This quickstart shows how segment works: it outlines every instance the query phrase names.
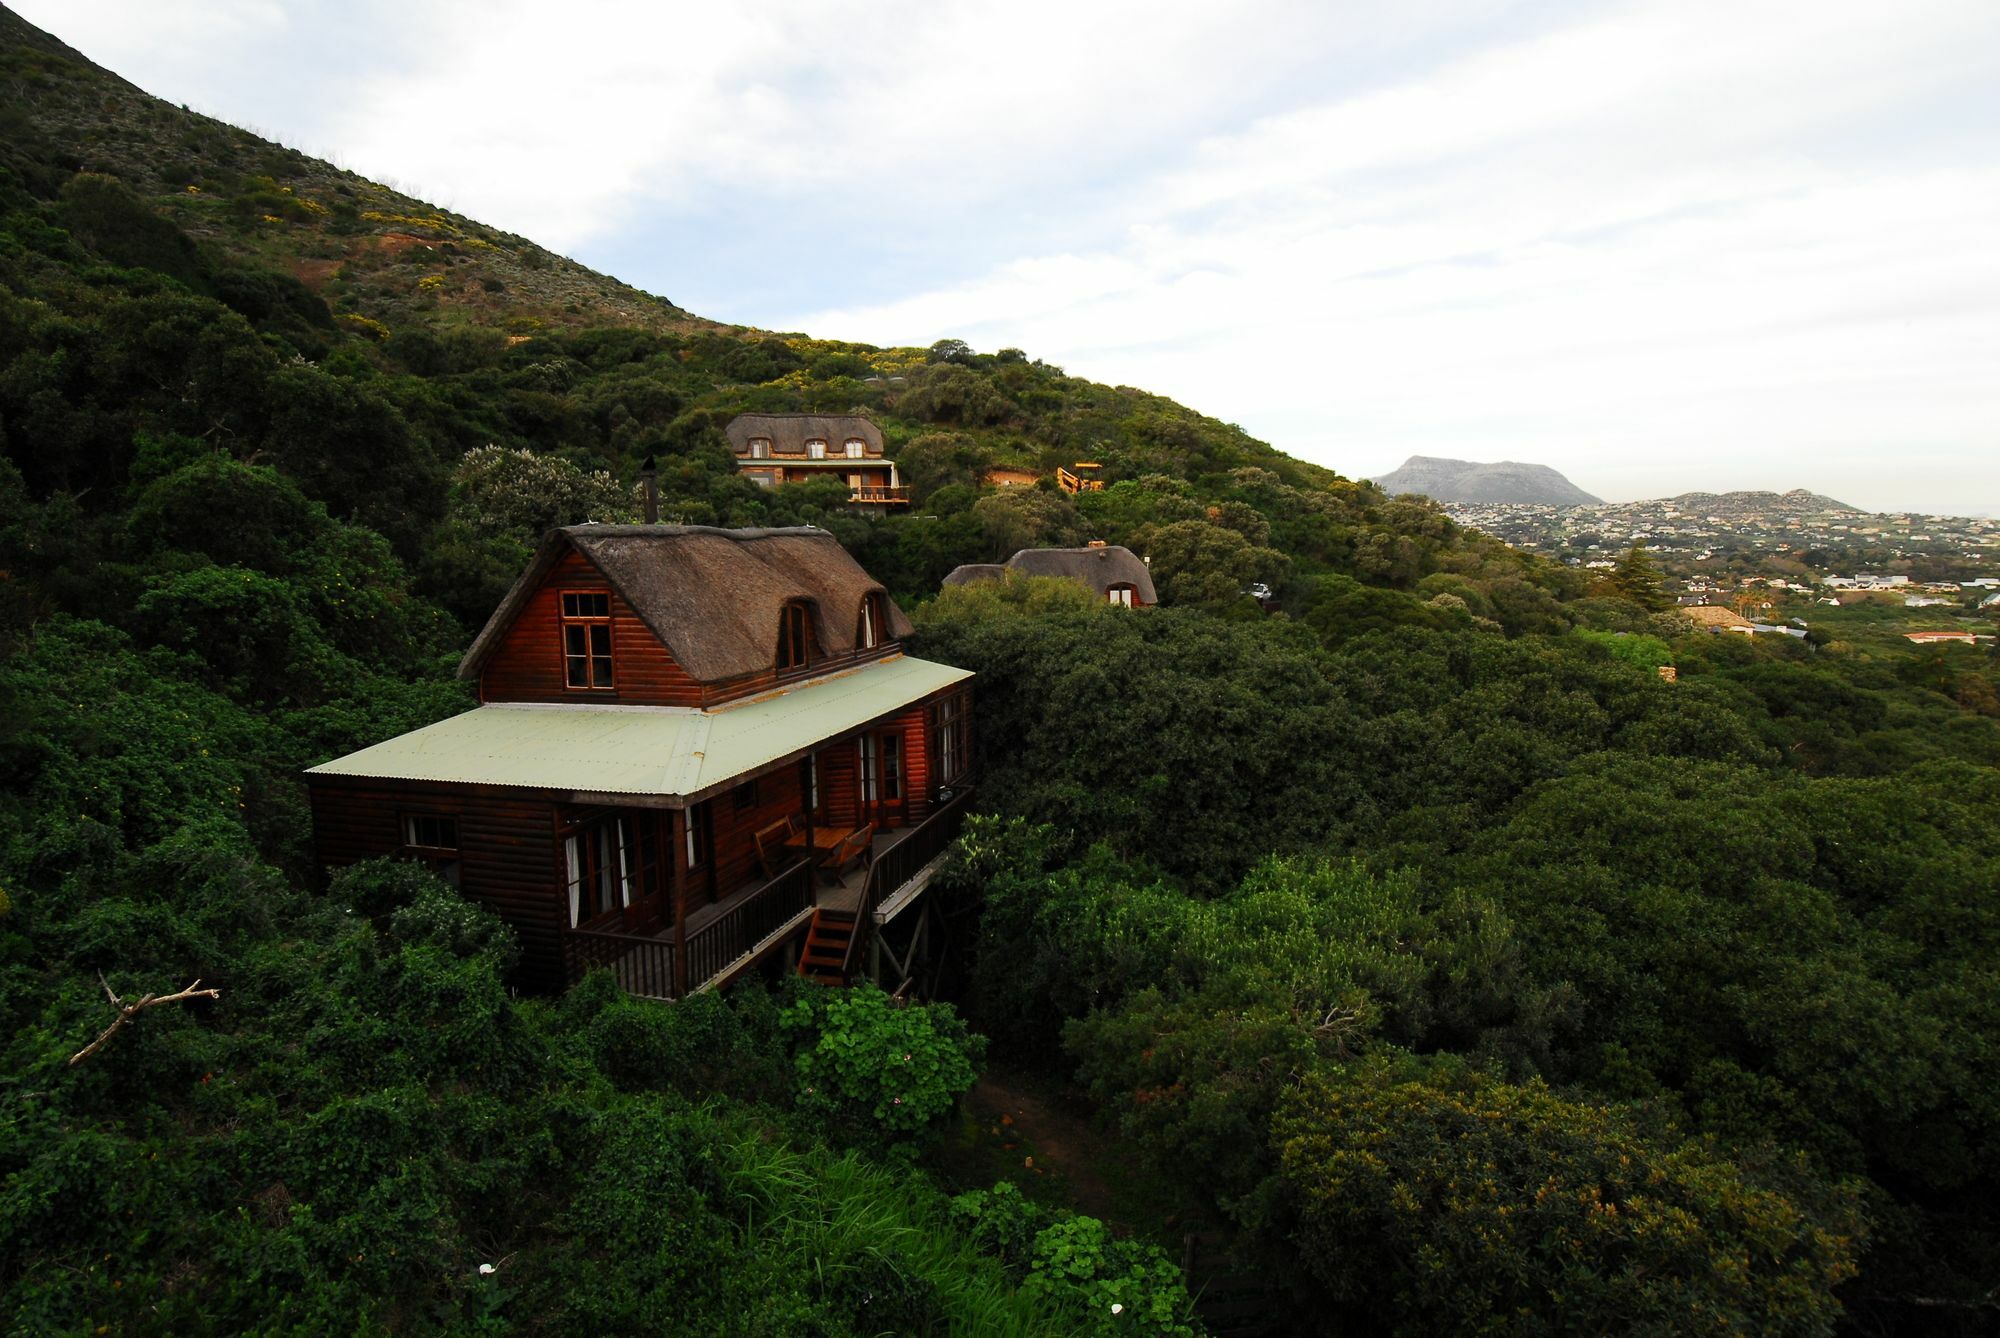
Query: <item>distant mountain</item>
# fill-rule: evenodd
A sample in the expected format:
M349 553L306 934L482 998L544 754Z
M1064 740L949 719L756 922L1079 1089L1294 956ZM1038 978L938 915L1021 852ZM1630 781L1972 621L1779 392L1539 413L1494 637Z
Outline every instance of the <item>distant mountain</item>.
M1600 499L1580 489L1557 471L1544 465L1506 461L1482 463L1412 455L1398 470L1373 480L1390 494L1420 493L1442 502L1475 503L1523 503L1553 506L1597 505Z
M1667 504L1684 513L1720 517L1767 516L1777 514L1815 515L1831 512L1861 513L1861 509L1800 488L1781 494L1765 491L1739 491L1723 493L1690 492L1666 499Z

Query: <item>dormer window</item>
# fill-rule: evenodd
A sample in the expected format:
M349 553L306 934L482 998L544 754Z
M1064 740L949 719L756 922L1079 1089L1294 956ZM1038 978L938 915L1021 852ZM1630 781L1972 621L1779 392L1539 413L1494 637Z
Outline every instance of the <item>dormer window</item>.
M770 457L773 442L768 438L752 438L749 443L751 459L765 459Z
M865 442L859 438L849 438L844 442L846 458L855 459L863 458L865 451Z
M804 600L786 602L781 611L776 667L780 671L804 668L810 664L813 656L812 625L809 608Z
M811 439L806 443L808 457L814 459L827 459L827 442L823 439Z
M1106 598L1108 603L1128 608L1133 606L1136 587L1133 583L1116 583L1107 588Z
M871 592L863 596L858 629L857 644L861 649L870 649L878 647L887 635L888 627L886 600L880 592Z
M566 686L574 690L610 690L614 687L609 599L608 592L561 592L561 630Z

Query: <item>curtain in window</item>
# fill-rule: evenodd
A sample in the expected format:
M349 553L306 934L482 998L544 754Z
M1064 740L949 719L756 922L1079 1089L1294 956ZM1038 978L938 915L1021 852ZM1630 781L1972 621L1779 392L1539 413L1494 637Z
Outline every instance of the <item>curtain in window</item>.
M581 855L578 836L571 836L564 841L568 875L568 890L570 923L572 928L577 927L580 921L582 878Z
M618 871L621 907L629 908L632 901L632 860L630 856L630 834L627 822L623 817L617 820Z

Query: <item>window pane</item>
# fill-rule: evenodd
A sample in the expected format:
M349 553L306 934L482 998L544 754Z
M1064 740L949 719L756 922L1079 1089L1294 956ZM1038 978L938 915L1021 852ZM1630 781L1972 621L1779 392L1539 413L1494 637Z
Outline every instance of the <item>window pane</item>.
M882 792L886 800L893 801L901 798L901 735L883 735L881 744Z

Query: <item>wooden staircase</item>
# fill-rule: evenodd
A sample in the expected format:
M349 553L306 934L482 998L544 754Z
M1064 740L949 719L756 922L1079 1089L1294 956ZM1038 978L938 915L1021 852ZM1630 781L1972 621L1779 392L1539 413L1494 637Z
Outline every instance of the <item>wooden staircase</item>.
M845 968L850 945L856 930L856 915L852 912L822 908L815 911L798 964L798 974L817 983L838 986L846 985Z

